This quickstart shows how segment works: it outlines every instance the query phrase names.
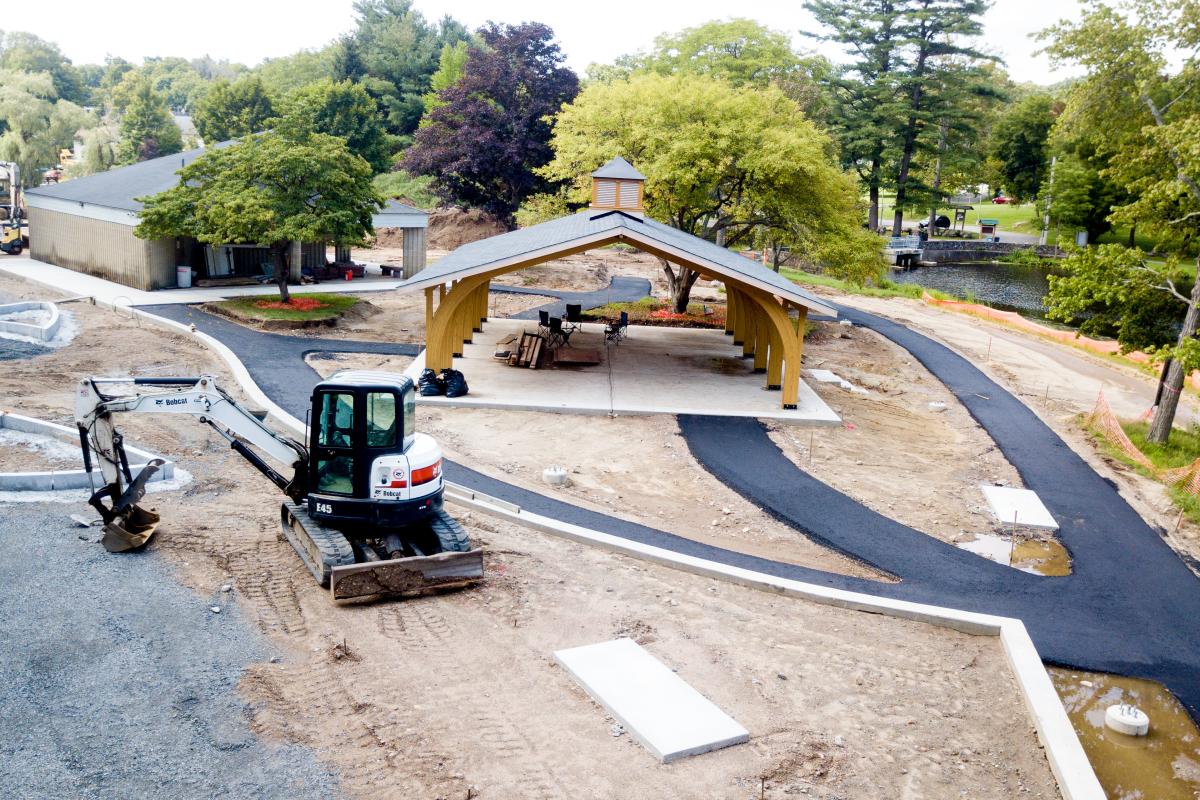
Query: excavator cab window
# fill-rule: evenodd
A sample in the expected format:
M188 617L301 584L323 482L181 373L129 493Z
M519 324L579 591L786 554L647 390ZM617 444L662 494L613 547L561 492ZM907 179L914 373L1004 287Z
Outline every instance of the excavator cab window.
M367 396L367 447L394 448L397 441L397 398L393 392L370 392Z
M349 392L324 392L319 394L317 451L315 461L318 492L352 496L354 471L354 429L355 395Z

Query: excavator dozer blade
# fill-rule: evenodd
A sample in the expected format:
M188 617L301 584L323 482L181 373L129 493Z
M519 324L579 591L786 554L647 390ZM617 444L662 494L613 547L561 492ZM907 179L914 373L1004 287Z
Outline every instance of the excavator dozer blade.
M281 531L321 586L329 586L333 599L338 600L374 596L412 596L439 590L465 587L483 579L483 549L477 549L437 553L433 555L358 562L350 542L339 532L311 518L302 504L283 503L281 507Z
M334 567L331 571L330 588L333 599L338 600L377 595L417 595L440 590L466 587L483 579L483 549L477 548L466 552L445 552L426 556L374 561Z

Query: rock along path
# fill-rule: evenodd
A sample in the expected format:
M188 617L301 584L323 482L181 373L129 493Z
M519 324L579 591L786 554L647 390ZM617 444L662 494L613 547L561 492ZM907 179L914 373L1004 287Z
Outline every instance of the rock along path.
M1060 538L1073 555L1073 575L1057 579L1017 571L954 547L880 515L805 473L784 456L757 420L722 417L681 416L679 424L693 454L710 472L764 510L818 542L899 577L900 583L882 584L742 554L594 512L488 477L459 464L447 463L447 478L540 514L681 553L810 583L1023 619L1044 660L1072 667L1161 680L1200 720L1200 584L1183 562L1120 496L1027 407L951 349L896 323L853 309L839 309L844 318L873 329L907 349L957 396L1060 522ZM196 327L224 342L238 355L261 388L285 409L303 420L316 376L302 355L318 351L413 353L417 346L299 338L260 333L184 306L158 306L146 310Z

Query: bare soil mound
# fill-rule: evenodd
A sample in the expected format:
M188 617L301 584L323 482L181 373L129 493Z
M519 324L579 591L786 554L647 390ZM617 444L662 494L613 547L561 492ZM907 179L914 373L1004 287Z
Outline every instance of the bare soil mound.
M456 208L440 208L430 213L427 234L427 244L429 248L450 250L465 244L507 232L507 228L490 216L478 210L464 210Z

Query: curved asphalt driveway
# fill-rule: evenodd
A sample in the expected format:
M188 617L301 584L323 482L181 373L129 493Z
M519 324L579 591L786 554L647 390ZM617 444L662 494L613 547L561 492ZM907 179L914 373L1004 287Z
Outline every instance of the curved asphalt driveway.
M990 434L1030 488L1036 490L1061 525L1060 536L1074 558L1074 574L1061 578L1041 577L1014 570L946 544L878 514L803 472L782 454L755 419L683 416L679 424L693 454L710 472L764 510L816 540L901 578L900 584L884 584L787 564L718 548L565 503L447 462L448 479L554 518L686 554L817 584L1023 619L1044 660L1073 667L1145 677L1164 682L1197 719L1200 714L1200 584L1178 557L1121 497L1022 403L948 348L898 324L851 309L839 309L843 317L872 328L903 346L945 383ZM257 332L186 306L154 306L145 310L195 327L221 340L236 353L263 391L296 417L304 419L312 386L320 378L302 359L311 352L375 352L413 356L420 346L285 336Z

